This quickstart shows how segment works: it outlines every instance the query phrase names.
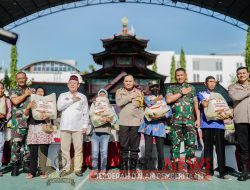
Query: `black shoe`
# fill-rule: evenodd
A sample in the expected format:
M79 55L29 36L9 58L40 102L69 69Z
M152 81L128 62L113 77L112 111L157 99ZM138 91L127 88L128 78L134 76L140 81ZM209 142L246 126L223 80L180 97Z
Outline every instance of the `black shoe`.
M19 174L19 166L15 164L12 169L11 174L11 176L18 176Z
M241 174L238 178L237 180L240 181L246 181L248 178L248 170L249 172L248 164L243 164L243 170Z
M129 164L130 175L134 176L135 178L137 175L137 159L132 159L131 157Z
M131 170L135 170L134 171L137 169L137 159L130 159L129 165L129 169Z
M219 173L219 176L218 177L222 179L225 179L225 175L227 174L223 173Z
M128 160L121 160L120 169L120 177L126 177L128 174Z
M240 181L246 181L248 178L248 172L243 171L240 176L239 176L237 180Z
M29 173L30 171L30 162L24 162L23 167L23 173Z
M83 175L82 171L76 171L75 174L76 176L80 177L84 176Z
M209 174L207 175L214 176L214 171L213 170L209 170L208 173Z

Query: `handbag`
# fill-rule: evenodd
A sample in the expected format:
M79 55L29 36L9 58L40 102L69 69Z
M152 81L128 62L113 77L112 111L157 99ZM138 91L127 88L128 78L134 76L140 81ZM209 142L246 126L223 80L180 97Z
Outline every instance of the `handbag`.
M42 127L43 132L44 132L48 134L50 134L54 132L54 125L53 127L52 123L45 123L47 124L43 124Z

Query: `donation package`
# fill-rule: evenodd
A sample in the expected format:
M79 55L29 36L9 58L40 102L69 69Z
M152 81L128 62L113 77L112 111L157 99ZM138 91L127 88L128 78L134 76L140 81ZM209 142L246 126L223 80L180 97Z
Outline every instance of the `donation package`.
M97 97L95 102L93 102L94 106L94 110L91 114L90 112L91 121L94 127L98 127L103 125L107 123L108 122L105 122L101 121L101 118L105 118L106 117L111 119L112 120L113 120L115 116L115 112L111 105L110 105L109 101L107 97Z
M217 93L211 93L208 104L208 107L204 109L205 114L207 121L214 120L218 120L218 117L220 114L224 116L228 116L231 115L231 110L228 106L227 102L225 100L222 96L221 94Z
M42 96L34 94L31 95L31 102L35 100L36 106L32 111L33 118L36 120L42 120L44 113L50 119L56 119L57 117L56 97L56 94L54 93L51 94L46 96Z
M6 113L6 101L4 95L1 99L0 97L0 114L1 114L5 115Z
M145 118L149 121L160 119L166 116L167 112L170 111L170 107L168 106L164 100L158 100L154 105L150 107L146 107L144 112ZM153 95L151 96L150 97L150 101L155 101L153 100L157 98L157 97Z

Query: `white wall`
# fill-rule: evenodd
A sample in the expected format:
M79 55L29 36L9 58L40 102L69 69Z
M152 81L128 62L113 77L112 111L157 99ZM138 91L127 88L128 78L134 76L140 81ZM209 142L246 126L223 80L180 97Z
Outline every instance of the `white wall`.
M188 76L188 81L190 82L194 82L193 79L193 74L199 74L200 80L199 82L204 82L206 77L210 75L214 76L216 79L216 74L220 74L222 75L222 79L223 81L219 83L226 88L227 88L230 83L230 75L235 75L235 72L237 68L237 63L242 63L242 66L245 66L245 60L244 56L238 55L187 55L185 56L186 60L186 68ZM174 54L176 63L178 63L180 59L180 55L176 54L172 51L155 51L151 53L155 53L158 54L156 62L157 62L158 69L158 73L169 76L168 78L167 76L166 82L170 82L170 70L172 55L173 57ZM213 60L221 59L222 63L222 71L200 71L202 70L197 71L193 70L193 60L194 58L209 59L215 59Z

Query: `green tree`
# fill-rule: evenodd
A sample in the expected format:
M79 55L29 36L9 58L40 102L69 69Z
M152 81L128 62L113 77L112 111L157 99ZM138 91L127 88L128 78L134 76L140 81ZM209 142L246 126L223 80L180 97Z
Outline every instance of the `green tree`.
M171 83L175 83L176 81L175 76L176 64L174 55L173 54L172 58L170 72L170 81Z
M237 78L235 74L231 74L229 75L230 79L229 84L235 84L237 82Z
M245 56L245 60L246 66L247 66L249 71L250 71L250 26L248 29L246 40Z
M89 74L89 71L85 70L84 71L80 73L83 75Z
M89 69L92 73L93 72L97 69L93 66L95 65L90 64L92 65L89 65Z
M9 89L10 85L10 79L8 75L8 69L5 69L5 72L4 77L2 81L4 84L6 89Z
M158 68L157 66L157 62L154 62L152 66L152 71L157 72Z
M17 49L16 45L13 45L11 49L11 57L10 72L10 87L13 88L16 86L16 73L18 72L17 65L17 55L18 57Z
M183 49L184 48L181 48L180 59L180 67L186 69L186 64L185 53Z

